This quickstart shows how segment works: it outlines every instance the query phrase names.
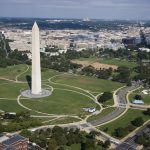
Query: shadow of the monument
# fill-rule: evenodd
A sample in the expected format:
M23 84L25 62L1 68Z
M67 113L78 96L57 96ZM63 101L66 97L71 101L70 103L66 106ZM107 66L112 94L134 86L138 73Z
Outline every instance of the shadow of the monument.
M31 76L30 75L26 75L26 79L29 87L31 90L31 84L32 84L31 80Z

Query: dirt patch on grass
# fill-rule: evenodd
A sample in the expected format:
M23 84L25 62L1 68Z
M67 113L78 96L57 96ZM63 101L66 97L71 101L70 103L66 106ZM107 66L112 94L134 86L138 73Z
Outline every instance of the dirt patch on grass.
M82 61L76 60L72 60L73 63L80 64L84 67L86 67L90 65L92 66L96 69L106 69L113 68L111 69L115 70L119 67L115 65L113 65L103 64L96 61Z

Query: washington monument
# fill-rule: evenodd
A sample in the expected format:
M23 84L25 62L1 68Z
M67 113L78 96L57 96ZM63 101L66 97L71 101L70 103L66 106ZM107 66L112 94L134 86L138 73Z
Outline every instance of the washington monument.
M47 89L42 89L41 84L41 71L40 54L40 43L39 28L36 22L35 22L32 29L32 71L31 75L32 73L31 89L25 90L21 91L21 95L25 97L32 98L30 99L46 97L51 95L52 93L52 88L50 89L45 88Z
M40 57L40 45L39 30L37 23L35 22L32 29L32 88L31 90L32 94L37 95L35 94L40 94L42 90L41 89L41 72Z

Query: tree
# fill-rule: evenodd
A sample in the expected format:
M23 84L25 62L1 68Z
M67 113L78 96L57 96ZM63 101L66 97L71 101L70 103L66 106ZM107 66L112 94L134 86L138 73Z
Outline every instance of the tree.
M23 121L31 119L30 118L30 112L28 111L23 111L19 113L17 113L15 120L18 121Z
M111 144L109 140L106 140L103 145L103 147L106 148L104 149L109 148L110 144Z
M56 150L57 148L57 141L56 143L55 139L51 138L49 141L48 146L48 150Z
M132 86L132 83L130 79L127 83L127 86Z
M118 68L117 72L120 73L116 75L113 80L118 81L123 83L127 83L131 80L130 75L131 77L131 72L129 68L125 67L118 67Z
M87 139L85 145L85 150L95 150L96 148L96 144L95 140L91 139Z
M55 140L59 146L62 145L66 145L67 143L67 139L66 138L64 129L58 126L55 126L52 130L52 136Z
M130 132L134 130L135 128L135 126L131 124L129 124L125 129L125 130Z
M144 110L144 114L150 116L150 108L148 108L145 112Z
M46 147L47 141L47 139L45 135L44 134L40 134L38 139L39 141L37 144L41 147L43 148Z
M91 131L88 136L90 139L95 139L96 135L97 135L97 132L95 131Z
M135 95L134 99L135 98L137 100L141 100L142 98L142 96L140 95Z
M142 117L138 117L136 118L132 121L131 122L134 126L138 127L142 125L143 125L144 121Z
M57 150L64 150L66 149L62 146Z
M2 125L0 121L0 134L5 131L5 129L3 125Z
M107 101L108 100L112 99L113 98L113 94L110 92L105 92L101 95L103 96L100 96L100 98L98 100L99 103L103 103Z
M31 136L31 131L30 131L26 129L25 129L23 130L22 130L20 134L23 136L27 137Z
M126 130L125 132L124 128L118 127L120 128L115 129L115 133L114 133L116 137L124 137L125 133L126 135Z

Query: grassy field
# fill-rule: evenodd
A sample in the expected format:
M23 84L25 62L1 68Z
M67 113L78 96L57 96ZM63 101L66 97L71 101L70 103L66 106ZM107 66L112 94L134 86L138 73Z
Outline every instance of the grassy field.
M98 62L102 64L115 65L120 67L121 66L132 68L136 67L138 65L134 62L129 62L128 60L124 60L113 58L107 58L109 59L105 58L101 58L91 57L89 58L81 58L77 60L81 61L85 61L94 62Z
M138 117L141 117L145 120L143 121L148 121L146 120L150 119L150 117L148 116L146 116L144 115L142 110L139 110L129 109L123 116L112 122L107 124L100 127L99 128L100 130L104 130L104 129L108 128L108 129L107 133L111 135L112 135L116 128L122 127L126 127L131 121Z
M109 58L111 59L101 59L99 62L104 64L115 65L120 67L121 66L132 68L136 67L138 65L134 62L130 62L126 60L117 59L113 58L114 59Z
M16 100L12 100L10 99L8 100L4 99L0 99L0 110L2 110L6 112L18 112L25 111L25 109L24 109L18 105Z
M106 102L102 103L104 107L105 106L110 106L114 105L114 100L112 99L107 100Z
M76 88L63 85L48 83L48 79L56 75L60 75L52 79L52 81L59 83L68 84L66 85L75 86L81 88L83 88L92 92L98 92L94 95L101 93L105 91L113 91L122 86L124 85L122 84L106 80L103 80L91 77L63 74L53 70L47 70L43 69L42 72L43 86L47 86L44 84L51 85L54 89L54 90L53 94L49 97L41 99L36 100L22 99L20 101L21 103L31 109L33 109L30 114L39 115L33 110L36 110L44 113L55 114L63 114L78 115L84 118L88 113L83 111L82 108L85 107L95 107L98 109L100 109L98 105L94 103L92 99L87 96L91 96L90 94L85 91ZM20 94L20 90L26 89L30 89L29 88L27 83L15 83L0 79L1 88L0 89L0 110L12 112L18 112L26 110L17 104L17 98ZM0 77L10 79L15 81L17 76L19 81L26 81L26 76L31 74L31 67L25 74L24 72L29 68L25 65L17 65L19 66L14 66L2 69L1 67L0 70ZM58 120L58 122L70 122L75 121L70 119L65 119L63 120Z
M3 80L0 79L0 85L11 83L9 81Z
M135 97L134 99L135 95L141 95L142 97L142 101L143 99L144 103L150 105L150 95L144 95L141 91L144 89L139 89L141 90L137 90L130 94L129 97L130 102L131 101L135 99Z
M87 97L77 93L60 90L55 90L51 96L46 98L35 100L21 100L21 103L26 106L34 110L38 110L38 111L47 113L56 114L78 114L78 115L83 113L85 112L81 109L84 107L96 107L96 105L91 99Z
M74 144L70 146L65 146L65 150L81 150L81 148L80 144Z
M99 119L108 114L115 110L115 108L111 107L109 108L107 108L103 110L100 114L91 116L92 117L89 117L87 121L89 122L95 120Z
M42 80L46 80L53 76L60 74L60 73L54 70L48 69L42 69L41 73L42 79ZM23 74L18 77L18 80L23 81L27 81L26 76L31 76L31 66L27 72Z
M0 98L6 98L13 99L17 99L17 97L20 93L20 90L23 89L27 89L28 87L29 86L25 83L26 84L22 83L21 84L9 82L8 84L3 84L0 89Z
M19 74L23 72L27 69L27 66L25 65L15 65L17 66L13 66L5 68L0 68L0 77L11 79L11 80L15 80L15 77Z
M117 89L122 86L124 85L120 83L107 80L99 79L92 77L81 76L65 75L60 75L62 76L58 76L52 79L52 81L56 82L57 83L67 84L72 86L76 86L92 92L96 92L101 93L107 91L113 91Z

